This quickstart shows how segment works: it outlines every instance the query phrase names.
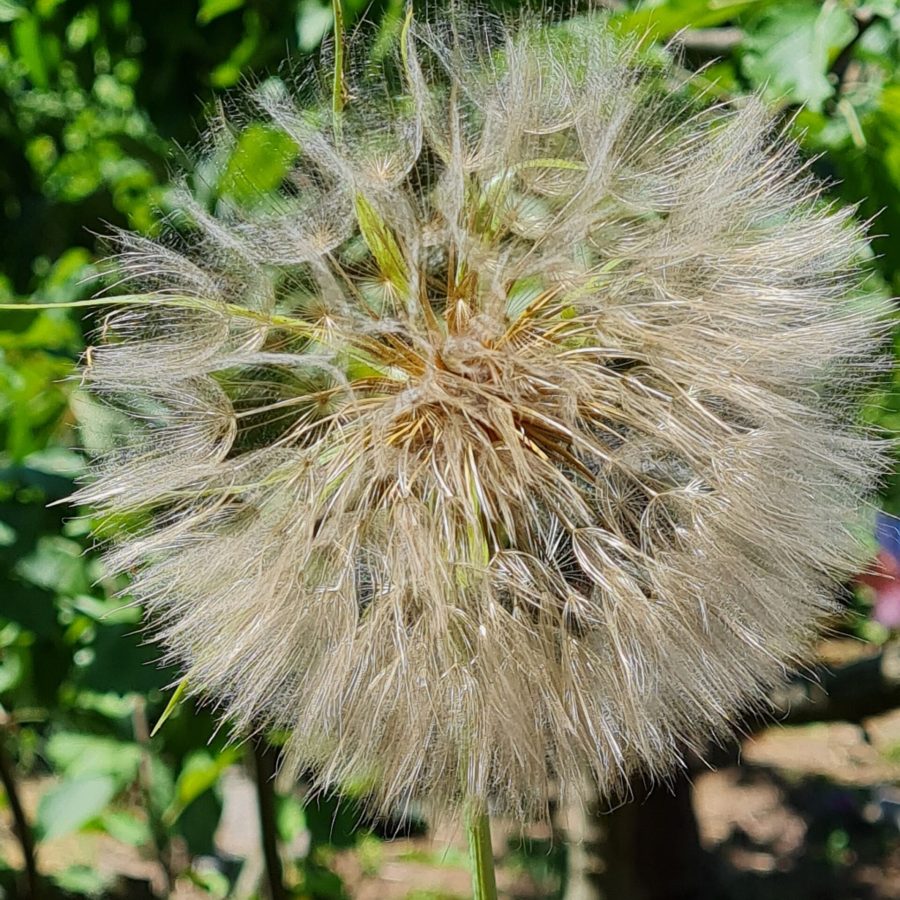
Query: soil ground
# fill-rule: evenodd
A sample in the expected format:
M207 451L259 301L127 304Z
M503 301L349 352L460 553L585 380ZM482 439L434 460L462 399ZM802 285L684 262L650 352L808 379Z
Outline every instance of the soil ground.
M744 742L740 764L702 773L694 779L694 804L704 848L708 852L718 887L710 892L710 900L897 900L900 896L900 709L857 726L841 723L786 728L777 725ZM364 842L357 850L337 853L327 862L341 876L353 900L452 900L470 897L464 836L460 832L442 831L427 837ZM43 873L78 870L97 872L116 887L116 897L148 897L148 883L157 876L156 866L136 849L99 833L82 833L48 841L41 849L39 862ZM545 831L531 834L530 852L499 822L494 835L501 898L513 900L559 896L561 856ZM238 769L225 780L225 813L216 839L220 854L244 860L241 889L251 893L262 872L252 786ZM22 864L10 827L8 809L0 813L0 859L13 868ZM23 801L32 815L48 780L31 780L23 785ZM180 900L207 897L184 878L170 895ZM302 841L292 852L303 853Z

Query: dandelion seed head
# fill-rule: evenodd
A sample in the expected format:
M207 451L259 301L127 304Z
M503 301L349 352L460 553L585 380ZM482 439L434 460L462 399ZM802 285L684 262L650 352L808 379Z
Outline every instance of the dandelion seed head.
M838 581L856 571L863 556L852 527L882 465L883 449L856 425L857 403L878 363L886 312L861 287L862 232L849 211L832 208L757 99L710 106L673 81L673 74L588 16L579 26L413 25L391 72L353 81L337 124L328 97L271 80L248 93L242 112L213 125L197 168L210 185L232 184L211 202L187 180L178 200L180 223L159 239L119 235L118 284L141 295L109 315L84 377L98 397L128 414L129 437L102 459L79 498L131 524L107 554L112 571L136 570L131 589L168 656L237 729L286 728L286 773L312 770L321 784L365 784L380 810L424 801L440 811L474 796L521 820L544 814L554 784L573 790L588 768L604 795L612 795L636 773L664 776L686 752L724 734L810 646ZM235 166L243 139L253 129L279 174L271 190L258 189L259 173Z

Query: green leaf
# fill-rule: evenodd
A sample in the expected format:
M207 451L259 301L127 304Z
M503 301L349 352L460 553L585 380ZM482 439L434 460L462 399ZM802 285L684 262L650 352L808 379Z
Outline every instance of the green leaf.
M304 804L292 795L285 795L276 797L276 819L279 836L283 842L289 843L297 838L307 827Z
M45 536L40 538L34 551L21 559L14 569L15 574L37 587L63 594L74 594L88 592L90 586L89 579L85 570L85 558L80 544L60 536Z
M124 742L98 735L78 732L57 732L51 736L46 745L47 756L56 769L64 774L67 779L75 779L93 776L109 776L120 790L135 780L143 753L137 744Z
M136 606L125 603L117 599L104 600L84 594L80 594L73 597L64 599L60 604L61 608L79 613L101 624L112 624L129 623L135 625L139 624L141 619L140 609Z
M56 886L66 892L67 895L86 896L99 896L112 887L116 880L115 875L110 872L99 872L95 866L79 864L74 864L58 872L51 874L50 877Z
M58 476L71 481L84 473L86 467L84 458L80 454L66 448L57 446L35 451L25 458L24 465L31 471L53 476Z
M128 696L124 697L114 693L100 693L81 689L72 699L72 703L75 708L97 714L106 719L120 721L132 715L134 707L133 697Z
M5 693L18 687L21 682L26 669L27 652L24 648L12 646L4 648L0 657L0 693ZM13 625L8 627L17 627Z
M26 11L17 0L0 0L0 22L10 22L16 19L26 16Z
M224 873L212 868L199 870L193 867L186 874L187 878L204 892L214 898L227 898L231 893L231 884Z
M865 0L865 2L855 4L858 14L878 16L885 18L889 18L897 12L900 5L897 0Z
M131 813L113 810L107 810L102 815L99 822L100 826L105 832L118 841L136 847L140 847L149 843L152 839L152 833L148 823L145 819L139 818Z
M154 737L172 714L179 704L188 686L188 678L186 677L180 681L168 702L163 712L153 727L150 736Z
M323 3L318 0L302 0L297 9L296 24L297 41L299 49L304 52L310 52L318 47L329 30L332 26L334 20L332 6L327 2Z
M78 830L98 816L117 794L119 789L115 779L107 775L96 775L64 781L47 791L40 799L35 824L39 840L48 840Z
M335 900L345 900L348 896L342 878L325 866L313 861L307 860L302 868L302 888L304 896L309 896L335 898Z
M172 803L175 796L175 779L171 768L158 756L151 757L149 791L149 799L151 808L160 816Z
M810 1L771 6L755 22L748 25L748 34L743 44L741 62L742 71L756 86L763 86L770 97L808 104L812 110L821 110L824 101L834 96L834 87L827 77L828 69L838 54L856 35L857 27L851 15L844 7L834 3L822 4Z
M215 785L223 771L240 757L241 751L235 747L228 747L215 756L204 750L194 752L187 759L176 781L174 800L163 816L164 821L169 825L173 824L185 809L199 797Z
M209 73L209 80L212 86L220 88L231 87L239 81L243 70L248 64L256 51L263 36L262 18L254 9L248 9L243 18L243 37L233 48L228 58Z
M13 43L16 54L24 65L31 81L35 87L45 89L49 87L49 76L47 63L43 51L39 21L35 15L15 19L12 26Z
M506 315L511 322L519 318L528 307L532 303L538 298L544 289L543 279L539 276L527 276L512 283L507 292L506 305Z
M402 297L408 292L409 280L406 262L399 245L392 231L367 199L361 194L357 194L355 200L356 212L361 234L373 257L382 275Z
M202 0L197 16L197 22L202 25L207 24L217 18L228 13L243 7L245 4L245 0Z
M625 9L613 15L610 20L612 27L621 32L657 39L675 34L682 29L710 27L732 20L739 14L755 7L761 7L771 0L650 0L635 9Z
M283 132L261 124L254 124L247 127L240 135L219 182L220 193L240 204L250 206L264 202L271 193L277 189L289 171L299 152L295 143Z
M829 174L836 180L835 191L848 203L860 204L860 218L872 217L874 221L870 240L876 263L890 283L890 292L900 293L900 246L896 238L900 231L900 85L889 85L870 103L862 104L855 109L857 133L843 117L807 114L798 117L798 126L805 129L804 142L811 152L826 152ZM899 419L883 425L891 430L896 428ZM884 402L900 395L895 389ZM839 103L837 111L842 114L843 108Z

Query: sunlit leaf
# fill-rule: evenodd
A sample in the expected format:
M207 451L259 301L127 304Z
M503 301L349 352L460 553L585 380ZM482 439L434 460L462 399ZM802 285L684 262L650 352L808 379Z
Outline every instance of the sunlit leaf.
M46 745L46 754L56 770L63 773L68 780L101 775L110 777L120 789L125 787L136 778L141 758L141 749L137 744L124 742L106 736L77 732L57 732L51 736Z
M222 194L243 205L251 205L265 201L267 195L278 188L299 152L295 143L282 131L260 124L253 124L244 130L240 136L219 182L219 189Z
M21 3L16 0L0 0L0 22L10 22L14 20L26 16L26 11Z
M56 886L69 894L91 896L100 896L113 885L116 879L113 873L106 871L99 871L97 867L80 864L75 864L52 874L51 878Z
M401 296L407 294L409 283L409 275L405 259L392 230L366 198L358 193L355 199L357 217L361 233L365 242L373 256L381 274Z
M188 806L204 793L214 787L223 771L239 759L241 752L237 747L228 747L216 755L204 750L196 751L188 757L176 781L175 788L175 796L172 804L164 815L164 821L169 824L174 823Z
M33 15L16 18L12 25L12 32L13 42L17 55L27 70L29 78L37 88L49 88L49 76L47 62L44 55L39 21L37 17Z
M301 0L297 8L296 29L298 44L301 50L308 52L319 46L322 40L332 26L333 20L333 14L330 2L318 0Z
M624 7L613 15L611 20L614 28L620 31L654 39L670 36L685 28L703 28L719 25L748 10L765 5L772 0L649 0L632 9Z
M834 3L821 3L810 1L769 6L750 30L742 48L741 61L742 69L755 85L762 86L773 98L808 104L811 109L817 110L834 94L834 85L826 74L836 55L856 36L857 27L850 13L841 5Z
M245 5L245 0L201 0L200 7L197 16L197 22L202 25L207 24L217 18L242 7Z
M188 678L183 678L179 683L169 700L163 712L153 727L150 737L155 736L159 731L178 706L188 686Z
M113 810L107 810L101 815L99 824L105 832L118 841L137 847L143 846L151 841L152 835L149 825L145 818L140 818L132 813Z
M40 799L35 826L40 840L48 840L78 830L97 817L112 800L118 792L118 786L115 779L107 775L95 775L64 781L47 791Z

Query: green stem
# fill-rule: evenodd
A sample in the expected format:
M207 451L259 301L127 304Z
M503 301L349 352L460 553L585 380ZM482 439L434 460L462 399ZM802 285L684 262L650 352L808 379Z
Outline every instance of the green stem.
M137 780L141 799L147 818L150 834L150 842L160 869L161 882L158 886L158 895L169 897L176 873L172 869L167 830L156 804L153 800L153 775L151 739L146 711L146 702L143 696L135 695L132 711L132 724L135 740L141 748L141 754Z
M497 892L492 851L489 816L482 807L474 806L469 809L466 819L466 826L472 869L473 900L497 900Z
M336 139L340 140L342 132L342 123L341 119L346 97L346 89L344 67L344 21L342 4L341 0L332 0L332 5L334 24L334 65L332 95L333 126Z

